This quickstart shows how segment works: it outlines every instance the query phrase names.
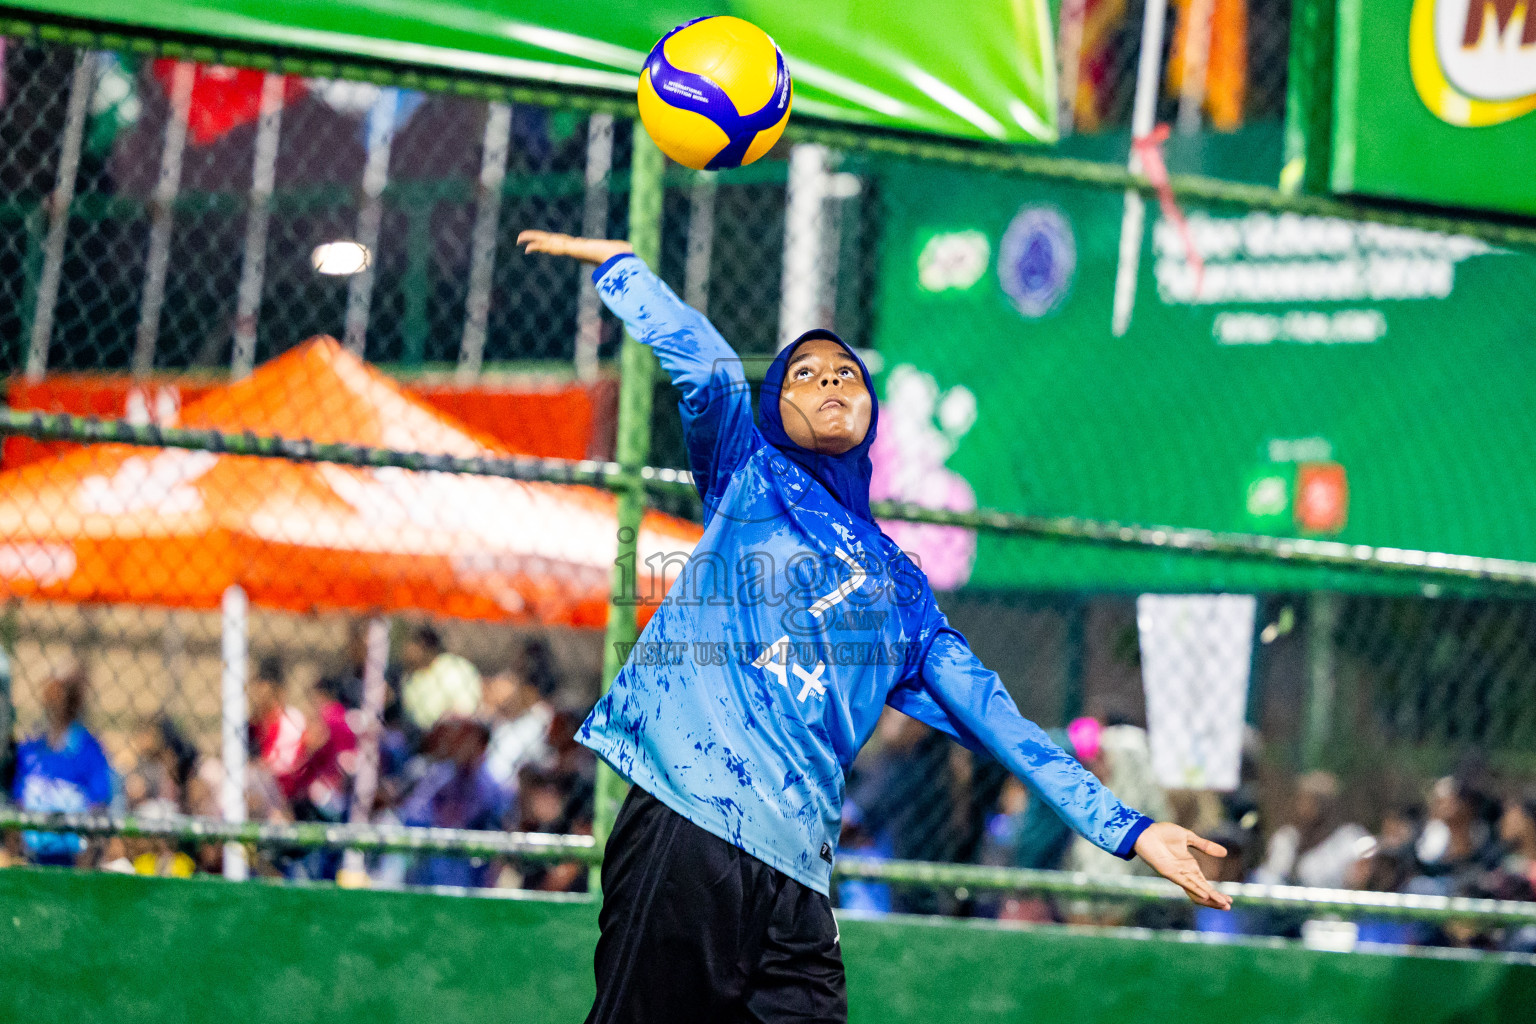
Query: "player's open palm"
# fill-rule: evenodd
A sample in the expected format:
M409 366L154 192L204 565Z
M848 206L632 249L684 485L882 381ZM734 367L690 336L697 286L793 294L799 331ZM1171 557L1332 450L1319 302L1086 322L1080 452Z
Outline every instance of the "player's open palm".
M1202 906L1223 910L1231 909L1231 898L1218 891L1205 876L1191 850L1196 849L1213 857L1225 857L1227 852L1224 847L1174 823L1161 821L1148 827L1136 841L1135 853L1162 876L1183 888L1193 902Z
M526 252L572 257L589 263L600 264L614 256L634 252L631 246L627 241L617 240L583 238L552 232L531 229L520 232L517 242L525 247Z

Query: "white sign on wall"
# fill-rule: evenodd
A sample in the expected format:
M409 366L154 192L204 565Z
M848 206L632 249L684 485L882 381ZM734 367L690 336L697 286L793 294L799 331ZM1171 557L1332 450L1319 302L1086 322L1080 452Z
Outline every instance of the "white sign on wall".
M1257 600L1251 595L1144 595L1137 598L1137 620L1152 761L1159 783L1167 788L1231 790L1238 786Z

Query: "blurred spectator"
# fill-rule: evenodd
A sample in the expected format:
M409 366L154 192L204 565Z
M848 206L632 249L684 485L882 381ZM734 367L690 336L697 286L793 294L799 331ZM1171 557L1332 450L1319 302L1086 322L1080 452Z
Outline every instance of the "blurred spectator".
M381 799L386 806L398 792L399 777L419 744L420 733L413 724L406 721L400 699L400 669L396 664L386 663L383 673L385 687L380 717L381 730L378 734L378 751L375 808L379 808ZM340 671L324 685L349 714L347 719L355 736L361 738L367 731L364 703L366 698L367 644L371 620L353 620L349 628Z
M367 641L370 620L355 620L349 627L347 643L344 655L345 663L339 677L336 696L348 710L361 709L364 703L366 683ZM386 664L384 671L386 691L382 717L386 724L398 723L402 712L400 701L400 671L397 665Z
M1444 895L1467 895L1473 890L1484 871L1494 866L1498 855L1491 820L1497 805L1467 777L1449 776L1438 780L1431 789L1428 818L1415 845L1419 871L1413 890Z
M15 709L12 697L12 673L10 657L4 643L0 643L0 807L7 803L14 783L15 755ZM8 853L0 845L0 866L4 866Z
M505 789L515 790L518 772L525 766L543 764L551 758L550 731L557 712L550 700L560 684L548 646L541 640L532 640L525 648L521 671L504 671L490 678L486 684L482 714L491 724L491 740L486 762L488 771Z
M305 719L301 711L287 702L285 670L282 661L276 657L266 657L261 660L248 688L249 716L251 732L251 749L260 765L277 781L289 775L299 766L304 750Z
M187 813L200 817L221 817L220 797L223 775L223 763L218 757L204 757L187 782L184 800ZM211 873L222 872L223 846L218 843L202 843L194 847L192 852L200 870Z
M402 651L401 660L407 672L402 691L402 705L406 716L417 729L427 731L446 715L465 717L473 715L481 704L482 684L479 672L466 658L446 651L440 634L433 625L423 624L414 628Z
M1344 821L1339 804L1340 786L1336 777L1326 772L1310 772L1298 779L1289 822L1276 829L1269 841L1263 863L1253 872L1253 881L1273 885L1294 885L1336 889L1345 887L1352 866L1374 843L1364 828L1355 823Z
M340 700L341 679L325 678L317 681L310 691L299 756L292 770L273 776L290 819L300 821L343 822L347 816L356 764L357 739L347 710ZM288 877L306 879L333 879L342 861L341 851L331 849L313 849L306 852L278 853L273 863Z
M350 781L355 770L357 739L346 708L340 699L343 681L329 678L320 680L313 689L311 699L313 715L308 719L303 735L301 758L293 770L279 777L278 781L285 795L293 805L297 819L338 822L346 818Z
M951 861L957 845L957 836L963 832L969 799L966 787L968 772L960 770L960 760L969 755L935 730L888 708L875 729L875 742L861 754L847 792L863 811L863 825L895 859ZM893 891L892 910L913 913L934 913L943 910L939 893L927 888L905 887Z
M402 825L483 830L500 830L509 802L506 793L485 770L484 761L490 738L489 729L479 721L447 716L437 723L423 742L423 754L432 764L403 800L397 814ZM485 886L491 882L491 863L485 859L432 856L423 858L407 873L407 882L420 885Z
M83 668L74 664L46 682L41 694L45 720L43 731L19 744L12 797L23 810L39 812L104 812L113 799L114 775L100 744L81 722L87 696L87 679ZM86 848L85 840L75 834L26 832L22 842L28 858L36 864L74 865Z
M549 729L556 713L546 696L535 689L518 672L506 670L487 679L481 717L491 724L491 738L486 768L502 787L516 789L518 772L525 766L543 764L550 756Z
M1346 872L1346 887L1354 890L1391 893L1402 892L1412 874L1414 864L1411 848L1411 835L1405 842L1393 822L1392 828L1384 827L1381 839L1362 844L1363 853ZM1411 945L1423 941L1426 929L1415 922L1385 918L1362 917L1358 919L1356 941L1364 943L1395 945ZM1389 844L1387 836L1392 836L1395 842Z
M197 865L194 859L169 839L112 837L109 841L102 866L103 870L147 876L189 878L197 871ZM165 798L152 798L142 801L134 810L135 816L146 821L166 821L177 818L180 812L174 803Z
M1499 823L1499 838L1505 850L1497 871L1504 881L1494 898L1536 901L1536 791L1526 793L1523 799L1511 798L1505 801Z
M1053 823L1060 824L1060 818L1047 810L1052 821L1039 820L1042 802L1032 799L1026 785L1010 774L1004 779L998 795L995 811L987 820L980 850L980 863L997 866L1015 866L1020 859L1029 860L1041 851L1043 831L1047 842L1054 846L1053 856L1058 860L1065 851L1071 834L1069 829L1059 842L1051 843L1057 831ZM983 893L974 900L973 909L975 916L1014 921L1048 922L1055 920L1054 907L1048 899L1034 896Z
M554 834L590 834L592 830L591 815L591 781L587 775L562 766L557 760L547 767L526 766L520 773L516 809L516 830ZM586 867L577 862L527 864L522 869L520 884L525 888L546 891L585 891L587 879Z
M889 849L881 844L874 835L865 828L863 812L852 799L843 802L840 837L837 856L839 861L845 853L869 860L890 860ZM858 911L869 914L883 914L891 911L891 888L889 884L867 879L839 879L834 881L837 906L841 909Z
M518 674L525 700L532 694L544 694L536 701L537 721L549 716L542 737L526 752L513 784L515 811L508 823L517 830L558 834L591 834L596 762L592 752L575 741L575 733L585 716L585 709L556 707L552 695L558 690L560 677L547 644L536 638L525 647ZM520 872L508 870L502 880L527 888L548 891L586 891L589 873L585 865L575 862L521 864Z
M137 816L142 814L141 807L151 801L168 805L175 814L188 810L187 789L198 765L200 756L196 747L169 715L162 713L133 737L133 765L123 778L123 796L128 812Z
M982 864L994 866L1013 866L1023 826L1032 803L1027 788L1015 777L1011 776L1003 782L994 811L987 819L979 860ZM844 823L846 828L847 818L845 814Z
M1536 791L1531 791L1521 799L1511 798L1505 801L1499 824L1499 837L1504 849L1504 856L1486 884L1487 895L1498 899L1536 901ZM1536 924L1508 930L1499 946L1509 952L1536 954Z
M1409 805L1401 805L1384 812L1378 834L1379 845L1382 849L1407 854L1411 861L1414 845L1424 824L1425 812L1421 803Z
M1011 774L1003 780L994 812L987 818L979 861L984 864L1044 870L1059 869L1073 839L1073 832L1046 803L1033 799L1026 785ZM1021 896L997 897L984 895L976 901L976 912L982 916L995 916L1004 920L1043 922L1055 920L1053 904L1048 899ZM1049 737L1081 762L1099 758L1103 726L1096 718L1082 717L1072 721L1066 729L1047 729Z

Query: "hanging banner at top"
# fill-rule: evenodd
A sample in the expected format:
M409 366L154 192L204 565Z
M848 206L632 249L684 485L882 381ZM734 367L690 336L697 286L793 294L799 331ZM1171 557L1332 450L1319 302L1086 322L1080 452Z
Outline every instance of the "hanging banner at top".
M32 0L14 6L108 26L127 26L245 44L389 61L556 85L634 94L643 61L655 41L678 24L707 15L730 14L753 22L772 35L785 54L794 83L796 113L871 126L1013 143L1052 142L1056 136L1056 88L1051 26L1045 0L977 0L962 5L936 0L739 0L626 2L617 0L334 0L325 4L293 0L143 0L132 5L106 0Z
M1330 183L1334 191L1536 215L1536 180L1525 170L1536 147L1536 4L1511 0L1340 0L1338 9L1333 151Z

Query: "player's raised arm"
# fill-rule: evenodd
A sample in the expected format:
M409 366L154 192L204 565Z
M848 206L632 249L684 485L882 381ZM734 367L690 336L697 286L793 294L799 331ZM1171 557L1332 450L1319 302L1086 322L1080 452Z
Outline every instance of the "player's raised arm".
M996 673L985 668L963 637L934 610L938 625L914 678L891 692L889 702L893 707L951 735L973 749L987 751L1046 800L1073 829L1099 847L1125 859L1138 855L1157 872L1182 887L1194 903L1218 909L1229 909L1232 902L1205 878L1189 849L1193 847L1213 856L1224 856L1227 851L1174 823L1157 823L1125 805L1037 725L1023 717Z
M592 275L600 297L636 339L652 348L674 385L682 392L680 408L695 483L709 508L711 495L717 497L753 446L753 422L750 391L743 373L740 358L703 314L687 305L637 257L627 241L583 238L527 229L517 239L529 252L572 257L598 266Z

